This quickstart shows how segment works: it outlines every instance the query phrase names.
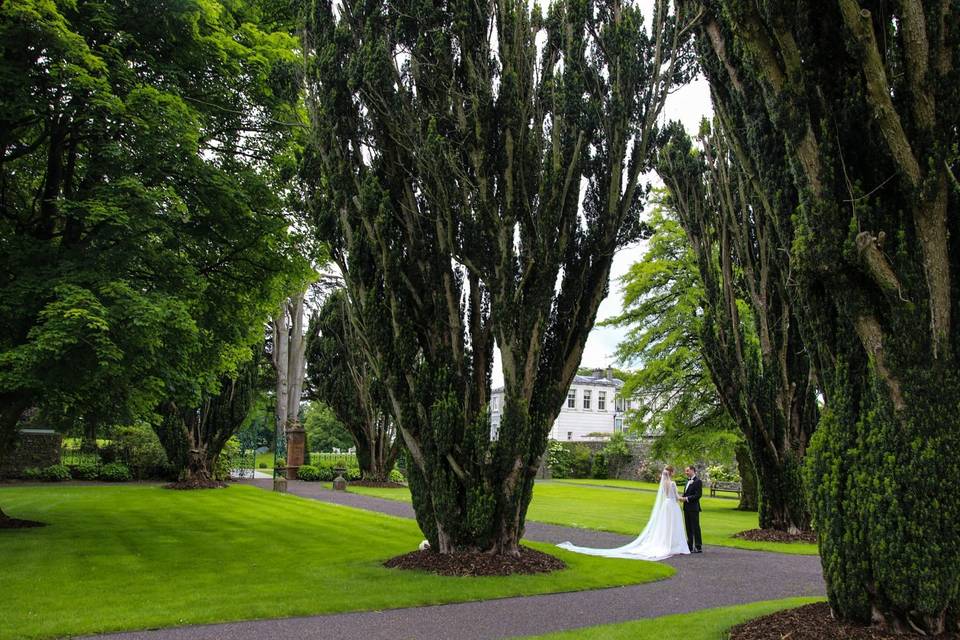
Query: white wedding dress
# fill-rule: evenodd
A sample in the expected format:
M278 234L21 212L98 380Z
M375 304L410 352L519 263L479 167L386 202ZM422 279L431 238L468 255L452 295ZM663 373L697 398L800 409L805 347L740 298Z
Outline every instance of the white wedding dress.
M579 553L607 557L659 561L675 555L690 553L687 543L683 516L678 499L677 487L668 474L663 474L650 518L646 526L637 538L625 546L609 549L578 547L568 542L560 543L559 547Z

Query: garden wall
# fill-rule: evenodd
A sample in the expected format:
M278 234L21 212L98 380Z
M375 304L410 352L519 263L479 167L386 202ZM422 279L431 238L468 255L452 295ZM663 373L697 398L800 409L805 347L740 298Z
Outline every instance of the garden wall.
M43 468L60 463L61 442L62 438L61 434L51 430L31 429L25 429L20 431L11 451L0 453L0 477L18 477L24 469L32 467Z

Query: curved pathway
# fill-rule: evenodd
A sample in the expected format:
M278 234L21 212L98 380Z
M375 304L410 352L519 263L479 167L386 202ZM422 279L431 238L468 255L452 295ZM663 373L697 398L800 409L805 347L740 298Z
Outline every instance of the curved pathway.
M353 638L368 640L488 640L544 633L694 611L708 608L796 596L819 596L825 589L818 557L780 554L711 546L703 554L677 557L665 561L678 570L675 576L664 581L624 587L423 607L195 626L97 636L102 640L262 640L270 638L292 638L300 640L347 640ZM295 495L410 518L414 514L409 503L332 491L317 483L290 482L289 492ZM554 543L568 540L578 545L617 546L630 540L622 535L529 522L526 531L527 539ZM268 489L271 481L252 480L244 483Z

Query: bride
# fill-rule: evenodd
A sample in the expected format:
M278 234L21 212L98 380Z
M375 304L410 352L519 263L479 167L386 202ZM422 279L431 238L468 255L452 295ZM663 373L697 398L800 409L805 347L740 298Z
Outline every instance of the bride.
M686 538L683 516L678 500L678 492L676 484L672 479L674 470L672 466L666 466L662 473L657 496L647 525L636 539L627 545L610 549L579 547L567 542L561 543L559 547L575 552L598 556L659 561L674 555L690 553Z

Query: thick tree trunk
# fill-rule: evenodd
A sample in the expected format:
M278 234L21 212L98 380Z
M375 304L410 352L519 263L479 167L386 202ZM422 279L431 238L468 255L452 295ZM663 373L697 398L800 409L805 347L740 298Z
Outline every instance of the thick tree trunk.
M790 533L797 533L810 530L810 517L803 486L801 468L802 461L790 450L781 451L781 459L775 460L763 446L753 448L753 458L757 471L759 491L759 528L781 530Z
M744 443L737 446L735 453L741 482L741 491L740 502L738 506L738 510L747 511L758 511L759 499L757 473L750 454L749 447Z

